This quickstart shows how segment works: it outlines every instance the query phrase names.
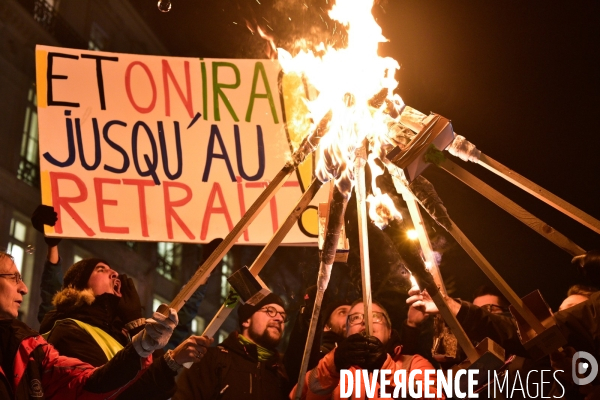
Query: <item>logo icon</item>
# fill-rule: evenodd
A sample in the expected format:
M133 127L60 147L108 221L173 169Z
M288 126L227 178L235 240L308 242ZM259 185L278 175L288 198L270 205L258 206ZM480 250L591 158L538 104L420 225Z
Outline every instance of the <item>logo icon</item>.
M573 355L572 364L572 377L575 384L580 385L586 385L590 383L595 379L598 374L598 363L594 357L589 353L583 351L579 351Z

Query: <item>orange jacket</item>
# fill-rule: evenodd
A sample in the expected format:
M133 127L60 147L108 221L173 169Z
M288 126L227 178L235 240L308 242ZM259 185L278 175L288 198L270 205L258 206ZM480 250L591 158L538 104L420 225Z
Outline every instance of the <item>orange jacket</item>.
M323 358L315 368L306 374L305 381L301 398L309 400L341 399L340 384L340 376L334 363L334 354L336 350L334 349ZM419 355L409 356L404 356L400 354L401 350L401 345L395 349L395 353L393 358L388 354L387 358L380 370L391 370L391 375L386 376L390 383L387 387L387 393L393 394L395 387L393 384L393 376L396 371L401 370L406 370L406 380L412 370L417 369L423 371L434 368L429 361ZM356 392L352 392L352 399L367 399L363 383L360 392L361 397L356 397ZM435 381L433 385L423 389L423 394L426 389L431 393L435 393L437 382L436 384L435 373L430 376ZM374 397L369 397L369 399L380 399L380 390L379 379L377 379ZM416 374L415 381L420 380L424 387L423 374ZM294 398L297 387L296 385L290 394L290 399ZM351 366L350 370L355 377L356 368Z

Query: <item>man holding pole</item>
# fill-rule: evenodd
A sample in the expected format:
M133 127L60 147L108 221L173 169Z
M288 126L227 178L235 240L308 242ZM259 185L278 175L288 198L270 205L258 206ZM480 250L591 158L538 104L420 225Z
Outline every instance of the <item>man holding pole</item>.
M254 306L247 303L238 307L239 333L235 330L217 347L209 348L204 358L189 369L183 372L177 382L177 390L172 400L197 399L220 399L224 400L233 399L279 400L287 397L283 387L287 378L280 360L280 356L276 350L283 336L284 324L286 315L282 299L274 293L270 293Z
M392 376L398 370L405 370L408 377L411 370L417 369L423 371L434 368L428 361L419 355L409 356L401 354L402 346L399 345L399 334L392 329L391 322L387 312L381 305L374 301L372 305L372 317L373 327L372 336L364 336L365 328L364 307L361 300L353 304L348 314L346 329L348 337L322 359L317 366L306 374L301 399L341 399L340 370L350 370L352 376L356 376L356 371L366 369L370 372L377 370L390 370ZM414 377L422 382L424 390L434 393L436 385L435 378L432 386L427 387L423 379L423 373ZM379 384L376 382L375 396L370 398L382 398ZM294 398L297 387L290 393L290 398ZM366 394L363 386L361 393Z

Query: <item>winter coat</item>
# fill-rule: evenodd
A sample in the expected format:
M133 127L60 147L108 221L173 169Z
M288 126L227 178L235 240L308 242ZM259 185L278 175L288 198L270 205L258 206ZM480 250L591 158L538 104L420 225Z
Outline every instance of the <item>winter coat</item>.
M77 359L62 356L36 332L20 321L14 319L10 321L1 321L3 331L11 338L8 343L3 341L1 354L2 366L12 365L12 371L6 372L0 366L0 399L31 399L29 400L58 399L105 399L112 398L139 377L150 364L150 359L139 357L132 345L126 347L106 365L100 368L96 368Z
M61 260L59 260L55 265L48 260L45 261L41 281L40 289L41 293L40 292L41 301L38 310L38 320L41 324L46 314L54 309L54 306L52 302L54 296L62 289L63 281L63 273Z
M265 400L280 400L288 397L283 390L283 386L287 378L277 353L266 362L259 362L256 346L250 345L242 345L238 339L238 334L234 331L218 346L209 349L200 362L196 363L188 370L184 370L177 381L177 390L172 400L207 400L211 399L230 400L246 399Z
M113 353L105 351L97 340L74 320L82 322L101 329L122 346L126 346L130 339L121 322L116 315L119 297L111 294L105 294L94 297L90 289L81 291L69 288L59 292L55 297L56 310L47 313L41 325L42 332L50 330L47 340L58 350L61 355L78 358L85 362L97 367L106 364L111 358ZM175 380L176 372L170 369L163 357L156 357L151 367L136 383L119 395L120 400L130 399L161 400L170 398L175 391Z
M95 366L104 365L109 359L105 353L90 334L83 330L73 319L101 329L108 334L122 346L126 346L130 339L123 329L123 324L116 315L119 297L108 293L95 297L91 289L81 290L66 288L55 295L54 302L57 309L47 313L40 326L40 331L45 334L49 332L47 339L62 355L78 358L85 362Z
M336 348L323 358L315 368L306 374L303 390L301 398L309 400L341 399L340 384L340 375L334 363L334 357ZM394 349L393 356L388 353L387 357L380 370L391 370L391 382L387 389L388 394L392 394L394 389L393 382L393 374L397 371L402 369L406 370L406 379L414 368L422 371L434 369L432 365L424 358L418 355L405 356L401 354L402 346L398 346ZM430 375L433 381L433 385L426 389L422 373L414 378L422 380L423 390L429 390L429 393L434 393L437 387L435 375ZM378 399L382 398L380 388L379 381L376 385L373 399ZM366 399L365 387L363 383L361 390L362 399ZM297 389L297 385L290 394L289 398L293 399ZM350 367L351 374L355 376L358 368Z

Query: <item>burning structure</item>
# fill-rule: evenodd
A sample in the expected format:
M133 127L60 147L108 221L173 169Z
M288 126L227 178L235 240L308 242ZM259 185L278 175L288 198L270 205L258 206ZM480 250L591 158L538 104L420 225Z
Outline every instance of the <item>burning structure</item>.
M432 185L419 174L428 166L435 164L462 180L573 256L584 254L583 249L447 159L444 150L454 156L480 164L600 234L600 222L507 168L481 152L463 137L456 135L449 120L437 114L426 115L406 105L397 93L396 73L399 68L398 61L378 56L378 44L386 40L371 13L372 1L337 0L330 12L330 17L345 26L348 34L346 47L337 49L320 44L310 49L305 46L293 55L282 49L277 50L283 71L282 86L296 86L297 99L294 108L286 110L288 130L294 149L291 159L227 237L172 303L172 307L179 308L207 276L288 176L296 169L314 172L315 179L286 221L275 234L249 271L256 275L323 183L333 182L317 282L317 292L297 393L301 392L324 291L327 287L349 198L354 188L356 197L363 299L365 306L365 322L367 334L371 331L371 296L367 225L369 218L381 229L392 220L402 218L392 199L377 186L376 178L387 172L392 177L396 191L406 202L410 218L417 231L420 247L419 255L411 260L410 268L420 288L429 292L438 307L445 322L468 357L468 365L494 369L503 363L502 351L488 341L479 348L473 346L446 304L444 284L419 209L419 205L442 227L449 232L511 303L511 310L517 319L523 344L537 357L562 347L565 341L557 330L541 296L535 293L522 299L517 295L454 223ZM223 308L207 329L207 334L213 333L220 320L229 313ZM367 183L365 170L368 166L371 178Z

